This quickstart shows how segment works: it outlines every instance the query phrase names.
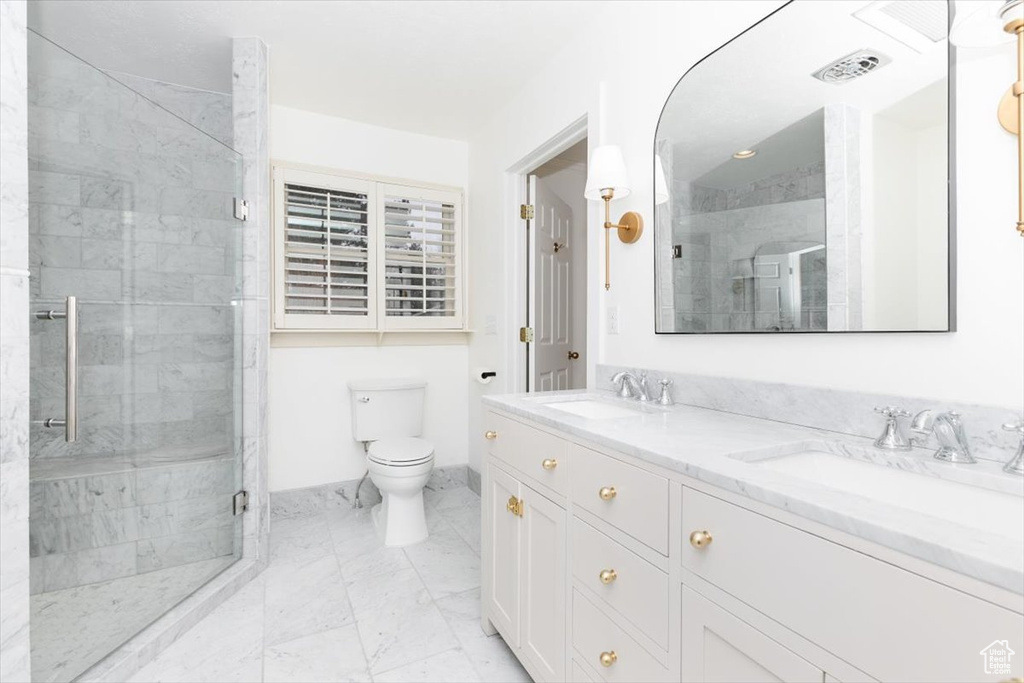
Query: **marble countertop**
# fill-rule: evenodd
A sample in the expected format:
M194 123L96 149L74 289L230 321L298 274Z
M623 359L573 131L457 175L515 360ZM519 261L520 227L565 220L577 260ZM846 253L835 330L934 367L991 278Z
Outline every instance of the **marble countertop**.
M1017 499L1024 497L1024 479L1003 473L998 463L984 460L972 465L954 465L933 459L931 448L895 454L874 449L871 439L698 407L642 405L605 391L571 391L483 397L484 405L625 454L954 571L1024 595L1024 519L1015 514L986 523L964 499L962 517L953 498L940 517L915 510L911 500L906 504L888 503L759 466L756 462L807 449L822 451L932 477L1006 493L1001 509L1016 510ZM551 403L588 399L637 409L636 416L595 420L549 407Z

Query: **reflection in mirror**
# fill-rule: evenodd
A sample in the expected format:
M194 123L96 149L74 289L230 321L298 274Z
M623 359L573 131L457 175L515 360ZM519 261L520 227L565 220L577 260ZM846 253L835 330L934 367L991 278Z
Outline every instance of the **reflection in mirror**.
M949 266L951 224L948 208L948 5L943 3L794 0L698 63L678 83L664 107L657 131L655 152L660 158L671 199L655 208L657 266L658 332L694 333L733 332L936 331L952 330Z

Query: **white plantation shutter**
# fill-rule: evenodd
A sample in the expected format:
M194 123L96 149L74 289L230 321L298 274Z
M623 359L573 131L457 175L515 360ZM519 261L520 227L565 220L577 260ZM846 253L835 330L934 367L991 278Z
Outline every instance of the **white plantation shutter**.
M275 166L275 328L280 329L356 329L360 330L415 329L461 329L463 325L462 248L462 192L398 185Z
M276 299L277 326L289 328L348 328L369 329L375 326L376 300L375 293L374 184L363 181L343 179L328 175L277 168L275 174L278 273Z
M386 328L445 328L460 327L462 322L461 291L461 194L405 186L385 185L380 188L382 237L383 295L382 309Z

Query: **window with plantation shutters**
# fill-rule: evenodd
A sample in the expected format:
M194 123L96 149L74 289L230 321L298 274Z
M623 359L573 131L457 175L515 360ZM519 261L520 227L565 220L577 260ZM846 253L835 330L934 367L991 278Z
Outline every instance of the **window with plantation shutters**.
M275 267L274 317L275 329L308 330L342 329L372 331L463 328L462 273L462 192L393 184L274 165Z
M387 327L450 327L461 315L459 296L460 258L458 226L460 222L460 197L458 193L431 191L411 187L387 185L381 188L383 239L382 257L384 298L383 309Z

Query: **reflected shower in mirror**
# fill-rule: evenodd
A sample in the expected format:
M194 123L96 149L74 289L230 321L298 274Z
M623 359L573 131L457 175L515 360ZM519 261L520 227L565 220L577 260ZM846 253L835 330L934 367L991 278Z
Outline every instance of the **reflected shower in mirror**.
M698 63L679 81L666 103L656 133L655 147L671 198L655 208L658 333L901 331L947 331L953 329L949 247L952 227L948 196L949 82L948 9L945 2L917 3L915 13L884 11L901 3L794 0Z

